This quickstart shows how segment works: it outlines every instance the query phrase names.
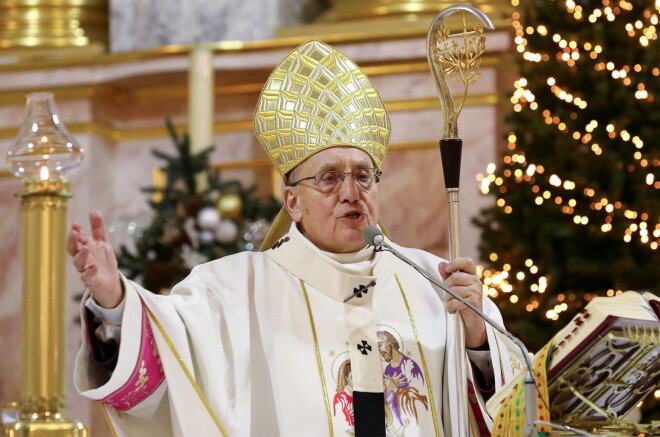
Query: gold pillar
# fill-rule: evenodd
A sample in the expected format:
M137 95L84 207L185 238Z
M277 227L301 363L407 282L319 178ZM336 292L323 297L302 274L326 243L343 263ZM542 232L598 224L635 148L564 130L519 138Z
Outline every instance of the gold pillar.
M31 47L83 47L93 45L107 47L109 30L109 13L108 0L0 0L0 49L11 49Z
M21 200L22 240L23 255L22 348L22 380L19 421L8 425L4 431L5 437L87 437L87 429L80 423L71 421L62 416L66 407L65 382L65 273L66 215L67 201L70 196L67 182L57 180L28 180L23 183L23 189L19 196Z
M487 14L493 16L510 16L512 9L510 0L420 0L331 0L331 9L322 15L319 21L324 22L338 22L369 19L398 17L414 19L421 15L434 15L452 5L463 4L475 6Z

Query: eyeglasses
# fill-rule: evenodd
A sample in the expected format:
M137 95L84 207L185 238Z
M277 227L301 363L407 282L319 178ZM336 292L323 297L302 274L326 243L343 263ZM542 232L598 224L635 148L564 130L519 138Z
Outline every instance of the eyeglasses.
M383 172L373 168L363 168L353 170L349 172L334 171L325 171L319 172L312 176L303 178L288 185L294 187L301 182L308 180L314 180L314 184L317 189L325 194L333 191L344 182L347 175L351 175L354 182L360 187L366 190L370 188L374 181L378 183Z

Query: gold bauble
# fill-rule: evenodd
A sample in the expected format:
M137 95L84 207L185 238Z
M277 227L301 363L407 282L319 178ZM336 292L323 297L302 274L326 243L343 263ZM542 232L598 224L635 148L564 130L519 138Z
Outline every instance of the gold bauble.
M233 193L229 193L225 194L222 194L219 199L217 204L217 208L220 212L222 218L227 219L236 219L240 217L242 210L243 206L243 202L241 197L237 194Z

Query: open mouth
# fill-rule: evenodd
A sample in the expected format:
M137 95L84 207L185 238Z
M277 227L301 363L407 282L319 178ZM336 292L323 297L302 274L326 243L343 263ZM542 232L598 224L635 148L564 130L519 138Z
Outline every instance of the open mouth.
M361 214L358 212L352 212L347 214L343 217L346 218L351 219L355 219L359 218Z

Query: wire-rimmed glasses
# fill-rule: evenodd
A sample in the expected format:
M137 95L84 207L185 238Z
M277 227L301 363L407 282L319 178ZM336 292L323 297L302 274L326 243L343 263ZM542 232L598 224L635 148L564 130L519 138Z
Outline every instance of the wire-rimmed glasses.
M353 180L357 186L366 190L370 188L374 182L379 183L382 172L374 168L359 168L348 172L344 172L336 170L321 171L312 176L303 178L287 185L294 187L301 182L308 180L314 180L314 186L320 191L324 193L328 193L333 191L344 182L347 175L351 175Z

